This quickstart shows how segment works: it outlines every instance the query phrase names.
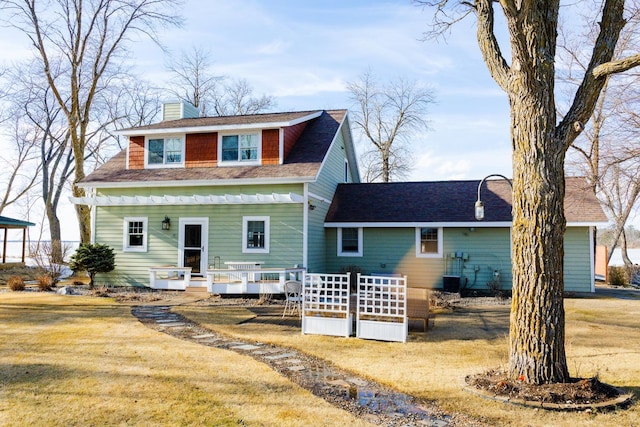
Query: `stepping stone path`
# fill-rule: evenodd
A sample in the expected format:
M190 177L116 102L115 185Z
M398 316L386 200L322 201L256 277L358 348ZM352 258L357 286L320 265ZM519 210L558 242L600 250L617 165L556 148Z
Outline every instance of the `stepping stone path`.
M397 427L440 427L449 425L450 418L437 409L408 395L394 391L389 388L335 367L330 363L304 354L293 349L255 342L241 342L210 331L182 316L171 312L171 306L137 306L132 309L132 314L147 326L176 337L203 345L224 349L247 355L267 365L280 374L332 404L374 424Z

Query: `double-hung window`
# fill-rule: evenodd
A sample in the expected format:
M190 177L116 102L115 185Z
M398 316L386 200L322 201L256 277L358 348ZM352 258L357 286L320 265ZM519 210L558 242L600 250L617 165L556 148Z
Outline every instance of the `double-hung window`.
M247 216L243 218L243 253L269 253L270 221L268 216Z
M362 228L350 227L346 227L344 228L338 228L337 238L338 244L338 256L343 256L360 257L363 255L363 251L362 244L363 246Z
M165 166L181 166L184 162L184 147L183 138L179 137L162 137L160 138L149 138L147 141L147 156L146 161L148 166L154 167Z
M124 219L123 252L146 252L147 248L147 217L126 217Z
M259 162L260 156L260 138L258 133L248 133L246 134L242 134L222 135L220 139L220 158L222 163L254 163Z
M418 227L416 230L416 256L426 258L438 258L442 257L442 228L428 227Z

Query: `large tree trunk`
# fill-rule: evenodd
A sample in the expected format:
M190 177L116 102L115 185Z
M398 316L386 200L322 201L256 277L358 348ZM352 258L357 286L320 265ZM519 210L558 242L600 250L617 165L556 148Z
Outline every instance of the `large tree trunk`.
M50 204L46 204L46 215L48 219L51 243L51 261L55 263L60 264L64 263L62 246L61 237L61 231L60 222L55 210Z
M512 39L513 59L512 73L508 83L508 91L511 108L511 128L513 148L513 291L510 332L510 353L509 376L535 384L565 381L569 378L564 345L563 266L564 249L563 245L566 222L564 215L564 177L565 141L556 136L556 115L554 93L555 21L558 10L551 7L538 10L519 22L522 38Z

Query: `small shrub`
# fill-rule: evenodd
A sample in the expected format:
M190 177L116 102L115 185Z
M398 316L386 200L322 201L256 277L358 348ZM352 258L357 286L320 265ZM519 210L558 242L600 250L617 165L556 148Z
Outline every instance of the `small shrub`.
M626 286L628 283L627 277L627 273L625 267L617 266L610 266L609 269L609 284L613 286Z
M50 291L53 289L54 281L53 277L48 274L44 274L42 275L37 276L36 280L37 280L39 290L45 292Z
M501 289L501 285L499 279L500 278L495 278L488 282L487 283L487 287L489 290L490 294L494 296L496 300L502 300L506 299L506 297L505 292Z
M26 287L25 288L25 283L23 278L20 276L14 275L9 278L7 282L8 287L13 291L24 291Z
M82 244L71 257L69 266L74 272L81 271L86 271L90 278L89 288L94 289L94 278L97 273L106 273L115 269L115 256L112 248L107 245L97 243L95 244Z
M64 244L60 242L60 248L50 242L46 242L42 241L31 245L30 250L31 256L37 266L46 271L48 271L52 281L52 285L55 285L59 280L65 268L64 261L70 252L72 247L67 243Z

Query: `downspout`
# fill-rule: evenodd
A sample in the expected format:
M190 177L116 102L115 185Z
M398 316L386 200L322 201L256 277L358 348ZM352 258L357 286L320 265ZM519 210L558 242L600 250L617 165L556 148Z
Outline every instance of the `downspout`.
M95 244L96 242L96 234L97 208L97 204L93 204L90 208L92 212L90 219L91 219L90 223L91 237L91 244ZM95 188L93 188L87 193L91 197L95 197L96 193L96 192Z
M308 268L308 245L309 223L309 192L308 183L303 183L303 204L302 208L303 212L303 245L302 252L303 258L302 267Z
M594 245L595 240L595 236L594 232L595 226L590 226L589 229L590 253L590 270L591 292L595 294L595 243Z

